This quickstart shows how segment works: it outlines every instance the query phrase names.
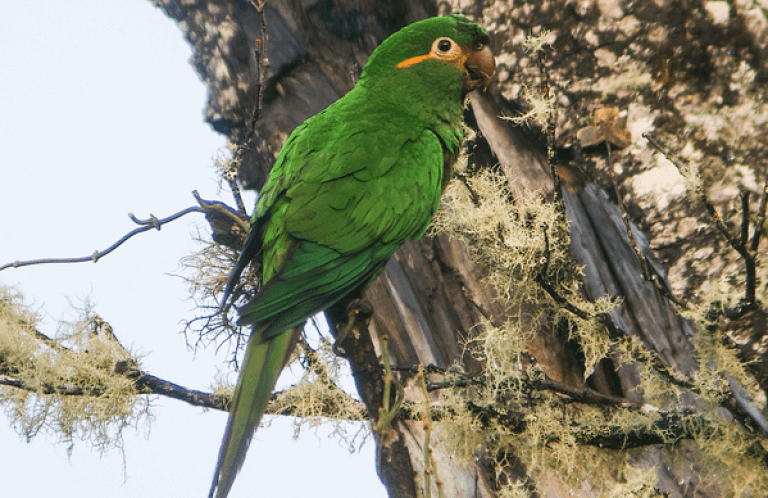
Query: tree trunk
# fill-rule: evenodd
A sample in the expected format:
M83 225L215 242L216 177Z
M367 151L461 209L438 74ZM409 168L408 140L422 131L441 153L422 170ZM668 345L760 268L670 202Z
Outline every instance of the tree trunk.
M374 309L370 320L356 322L355 331L340 344L349 358L361 396L375 424L382 401L381 338L388 337L390 364L404 368L430 364L444 369L459 361L470 371L479 370L471 358L465 357L461 345L485 323L502 323L509 312L497 303L494 291L484 279L484 269L474 265L462 243L442 234L404 245L364 296ZM262 109L239 172L244 187L260 189L280 147L293 128L347 92L371 51L388 35L410 22L439 13L434 2L427 0L383 2L340 0L309 2L278 0L266 2L269 68ZM562 191L571 230L571 251L576 261L584 266L583 289L591 300L607 295L624 300L610 316L620 332L636 336L674 371L687 378L696 370L691 341L693 330L655 286L643 278L639 260L627 236L621 211L604 189L577 173L577 181L565 181ZM245 137L254 106L258 73L253 48L261 36L259 15L247 0L151 0L176 21L194 50L192 62L210 91L205 120L236 143ZM486 151L485 161L498 161L514 192L539 191L551 197L553 186L543 147L529 136L496 116L509 109L501 94L472 94L472 111ZM392 497L418 497L414 478L424 475L425 435L421 421L396 420L378 444L380 476ZM440 431L437 427L429 444L446 497L495 497L496 478L482 453L470 461L456 461L439 445ZM529 350L551 378L582 385L584 373L576 351L554 331L543 327L529 343ZM643 401L633 390L639 383L637 370L630 365L615 369L609 362L591 377L593 386L602 392ZM568 496L568 488L554 475L527 476L524 466L511 465L507 479L534 479L545 496ZM675 473L683 464L661 470L659 450L647 449L643 457L659 468L669 493L679 489L686 477ZM634 240L656 274L664 278L665 272L655 260L644 233L633 226ZM412 373L399 374L408 401L424 402ZM344 302L328 311L330 321L337 325L348 320ZM494 52L509 62L508 39L494 38ZM585 16L593 20L606 15L593 5ZM474 4L467 9L481 15L481 8ZM510 62L499 71L513 70ZM618 377L618 385L605 379ZM497 22L500 33L508 28Z

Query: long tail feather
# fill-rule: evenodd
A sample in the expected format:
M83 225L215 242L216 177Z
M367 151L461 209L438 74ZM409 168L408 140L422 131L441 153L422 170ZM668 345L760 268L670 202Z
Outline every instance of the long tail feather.
M227 426L220 450L217 467L209 494L209 498L225 498L228 494L236 476L243 463L249 444L267 406L275 384L296 342L298 328L290 329L265 342L258 342L267 330L268 325L254 331L247 346L244 362L235 391Z

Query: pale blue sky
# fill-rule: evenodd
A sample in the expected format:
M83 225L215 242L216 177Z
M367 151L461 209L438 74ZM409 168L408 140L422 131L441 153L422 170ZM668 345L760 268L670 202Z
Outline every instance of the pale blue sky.
M82 256L104 248L134 227L126 214L167 216L194 203L190 192L196 188L206 198L217 198L217 184L211 161L225 142L202 121L206 92L188 62L191 52L174 23L145 0L1 1L0 10L0 263L31 258ZM207 390L218 369L226 369L224 353L187 351L180 321L195 316L183 282L169 273L178 272L178 260L197 248L191 239L196 226L208 234L202 215L190 215L158 231L142 234L96 264L38 266L0 272L0 284L16 286L44 317L43 330L53 335L58 318L73 318L69 303L88 297L126 345L146 355L142 365L148 372L195 389ZM5 415L0 415L0 472L4 496L105 497L206 497L225 423L225 413L207 412L173 400L157 399L150 428L125 432L126 481L121 453L115 450L102 457L80 441L69 460L64 446L43 434L28 444L13 432ZM280 418L258 433L230 497L383 497L387 495L376 477L372 442L352 456L336 441L306 431L299 442L293 442L291 420ZM221 200L232 203L226 191Z

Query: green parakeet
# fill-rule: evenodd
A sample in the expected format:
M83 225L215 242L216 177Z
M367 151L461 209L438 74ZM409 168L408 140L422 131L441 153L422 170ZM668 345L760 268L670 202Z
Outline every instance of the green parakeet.
M496 69L486 30L458 15L414 22L386 39L371 55L354 89L320 113L298 126L286 141L261 192L245 246L228 281L224 302L246 265L255 258L261 258L264 285L250 302L241 308L239 322L252 327L209 497L226 498L280 373L294 347L302 325L308 317L331 306L351 292L370 283L404 242L421 238L436 211L463 141L462 112L466 93L488 83Z

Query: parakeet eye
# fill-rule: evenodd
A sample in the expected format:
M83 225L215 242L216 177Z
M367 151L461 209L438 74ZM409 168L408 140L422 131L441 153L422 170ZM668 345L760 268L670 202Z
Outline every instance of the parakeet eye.
M460 57L461 51L459 45L449 38L445 37L442 37L437 39L433 42L430 55L434 58L445 61L455 61Z

